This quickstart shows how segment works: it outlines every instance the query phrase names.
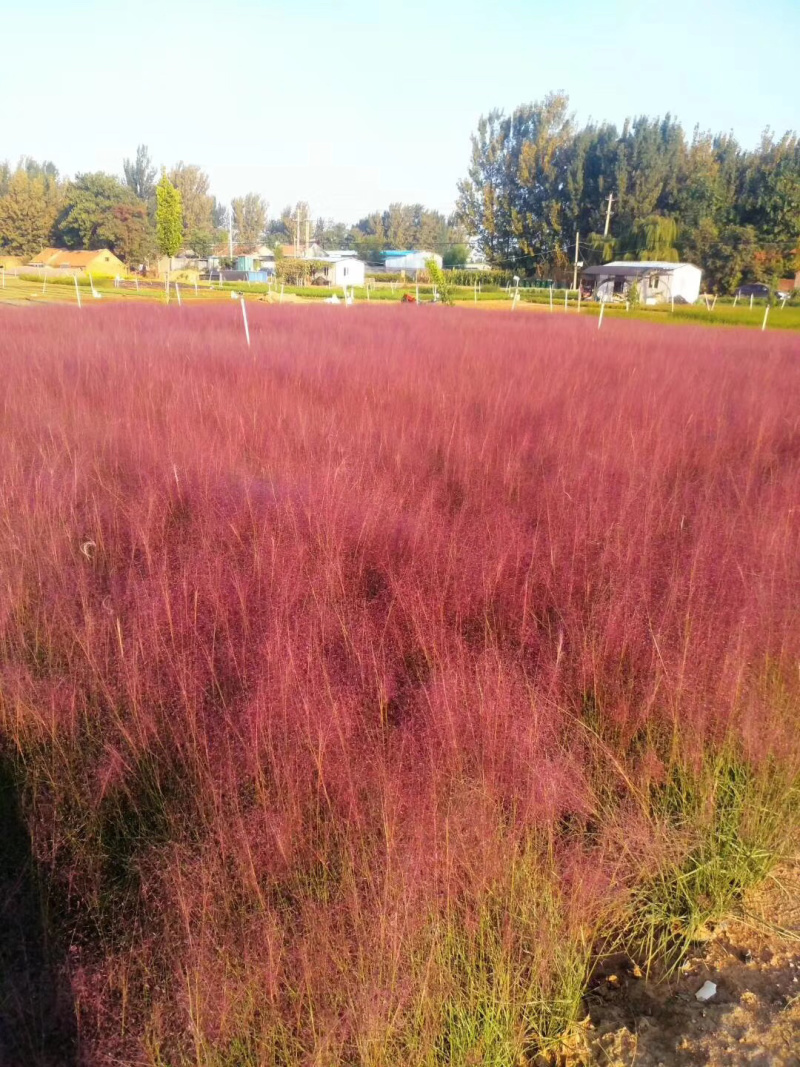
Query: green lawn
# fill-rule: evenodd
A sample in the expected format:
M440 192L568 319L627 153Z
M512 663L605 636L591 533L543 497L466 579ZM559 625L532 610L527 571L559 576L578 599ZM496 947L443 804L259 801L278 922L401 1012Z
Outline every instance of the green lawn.
M606 307L606 315L633 317L647 321L689 322L706 325L744 326L760 328L764 320L765 306L756 307L719 305L711 312L703 305L691 305L677 306L673 313L669 307L642 308L625 312L624 308ZM767 323L767 329L788 329L800 330L800 305L794 304L784 307L772 307L769 312ZM594 314L598 314L598 305L589 305L588 309Z

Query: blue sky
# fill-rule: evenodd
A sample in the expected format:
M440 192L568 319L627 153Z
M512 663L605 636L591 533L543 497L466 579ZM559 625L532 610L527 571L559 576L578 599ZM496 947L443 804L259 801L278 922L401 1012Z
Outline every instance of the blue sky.
M632 3L628 0L551 2L441 0L437 3L336 0L283 3L260 0L97 2L93 0L0 0L0 159L29 155L53 159L64 173L101 169L121 173L121 160L144 141L157 163L193 162L209 171L214 191L222 200L249 191L261 192L275 215L289 200L308 199L315 214L351 221L396 199L450 211L468 162L470 135L481 113L534 100L553 90L567 91L577 118L622 122L627 115L672 113L686 126L733 131L744 145L753 146L767 124L779 132L800 128L800 0L671 0L667 3Z

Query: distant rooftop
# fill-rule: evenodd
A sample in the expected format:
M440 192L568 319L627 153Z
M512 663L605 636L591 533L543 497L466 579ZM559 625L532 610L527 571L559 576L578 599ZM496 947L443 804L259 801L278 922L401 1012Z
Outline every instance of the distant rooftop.
M587 268L582 273L589 276L635 276L645 274L652 271L671 272L681 267L693 265L685 263L662 261L612 261L608 263Z

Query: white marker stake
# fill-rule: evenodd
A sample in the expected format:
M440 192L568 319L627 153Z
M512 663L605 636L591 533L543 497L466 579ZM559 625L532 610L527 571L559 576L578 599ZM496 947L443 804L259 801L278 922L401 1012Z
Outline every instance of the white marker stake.
M135 283L137 294L139 290L139 280L137 276L135 279Z
M0 270L2 270L2 288L5 289L5 269L3 266Z
M717 300L717 295L719 295L715 293L713 301L711 306L711 310L713 311L715 307Z
M605 305L605 301L601 301L601 308L599 317L598 322L598 331L602 324Z
M568 290L565 289L564 303L564 307L565 311L568 310Z
M735 308L738 301L739 295L738 290L734 298L733 307Z
M198 283L196 278L194 284L195 293L197 296L198 292Z
M44 294L46 290L46 272L43 277L42 294Z
M674 295L671 295L671 312L674 313Z
M581 303L582 291L580 287L578 290L578 296L577 309L579 313L581 309Z
M246 341L249 348L250 346L250 337L247 316L244 297L241 297L241 305Z
M549 289L550 310L553 311L553 289L552 284Z
M766 306L761 328L762 332L766 329L769 312L769 305Z
M73 275L74 282L75 286L77 305L80 310L82 306L81 301L80 292L78 282L77 275Z
M179 287L177 282L175 282L175 290L179 308L182 306L180 292Z
M750 310L752 310L753 306L753 295L751 292L750 299Z

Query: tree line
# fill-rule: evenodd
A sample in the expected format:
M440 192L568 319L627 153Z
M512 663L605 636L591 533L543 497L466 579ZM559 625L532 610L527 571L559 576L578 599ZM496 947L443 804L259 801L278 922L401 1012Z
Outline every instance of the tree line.
M160 185L171 188L175 195L161 213L178 210L178 219L172 219L170 246L190 246L200 255L208 255L229 231L228 211L232 210L236 238L250 245L259 239L266 225L267 204L254 192L233 200L230 209L211 194L209 176L198 166L181 162L162 174L162 182L157 184L157 170L146 147L141 145L133 158L123 160L122 177L103 172L79 173L72 180L61 177L54 163L25 158L13 170L8 163L0 163L0 251L10 255L29 256L48 245L73 249L109 248L130 266L149 261L157 252L166 252L162 240L166 233L158 216Z
M453 265L466 261L465 233L457 221L419 205L391 204L387 210L370 214L352 226L330 219L314 217L307 202L285 207L275 219L268 218L268 202L254 191L233 199L229 207L212 195L209 176L200 166L182 162L162 171L161 180L146 146L140 144L134 157L123 160L121 176L103 172L79 173L72 179L63 178L53 162L22 159L13 170L8 163L0 163L0 253L27 257L50 245L72 249L109 248L131 268L148 262L158 253L172 255L184 248L203 258L215 252L227 255L230 232L237 252L252 252L261 247L279 248L309 239L325 248L351 249L373 263L386 248L421 248L442 253Z
M800 269L800 141L794 132L777 137L767 129L755 150L744 150L731 134L712 134L696 129L690 138L670 115L660 118L639 117L626 121L621 130L611 123L590 123L579 128L570 112L568 96L557 92L536 103L517 107L510 116L497 109L482 117L475 132L467 177L459 185L457 214L490 263L524 275L545 277L568 269L574 258L576 233L580 235L579 258L588 264L618 259L688 260L703 268L708 288L729 293L745 280L773 282ZM605 233L610 196L610 225Z

